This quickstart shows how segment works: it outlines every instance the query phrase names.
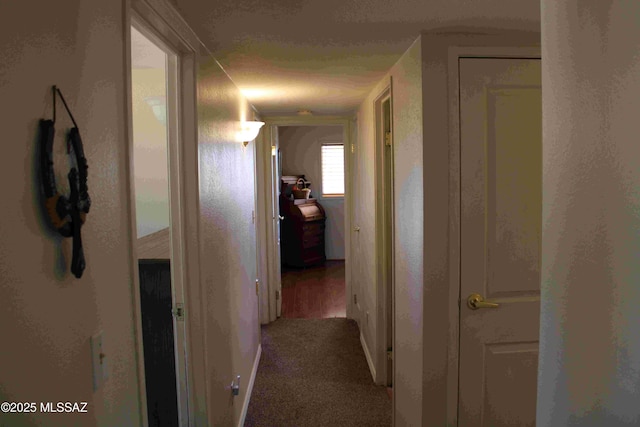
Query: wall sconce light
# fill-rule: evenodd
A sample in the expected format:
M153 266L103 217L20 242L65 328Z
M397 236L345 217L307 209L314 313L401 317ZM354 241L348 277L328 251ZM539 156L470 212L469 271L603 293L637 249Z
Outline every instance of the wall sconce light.
M248 143L256 138L258 134L260 129L265 123L260 121L246 121L241 123L241 128L238 137L239 141L242 142L245 147L249 144Z

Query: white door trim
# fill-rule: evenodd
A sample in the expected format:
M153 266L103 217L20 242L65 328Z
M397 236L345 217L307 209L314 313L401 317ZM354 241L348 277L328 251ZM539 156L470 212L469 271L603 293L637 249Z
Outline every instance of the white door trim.
M277 238L274 233L274 208L272 178L273 180L273 170L272 147L274 143L273 133L274 129L265 118L265 125L261 132L262 138L256 149L256 165L262 165L256 168L256 182L260 183L256 189L258 193L257 218L258 235L265 237L257 241L257 252L265 255L267 271L262 274L266 280L261 285L261 292L259 292L259 305L262 309L260 319L262 325L277 320L277 308L276 291L280 291L280 280L277 265L279 261L278 246L275 240Z
M540 58L540 49L536 47L522 47L504 46L488 47L484 46L469 47L449 46L448 51L449 111L449 130L450 134L449 147L450 158L449 167L449 261L449 329L447 391L447 422L457 426L458 386L459 382L458 371L459 349L459 325L461 300L460 289L460 201L461 193L460 188L461 182L460 178L461 168L460 146L459 87L459 57L521 58Z
M258 334L261 336L260 324L268 324L269 308L262 304L267 301L263 299L268 282L268 273L267 254L265 244L268 241L267 236L267 219L261 213L265 211L263 196L264 192L264 188L267 184L264 180L264 166L262 162L263 156L262 151L265 147L267 138L263 129L258 135L253 143L254 173L254 209L253 216L256 239L256 289L258 296ZM254 112L253 120L260 120Z
M390 189L391 195L391 200L385 200L385 160L387 156L385 146L385 137L383 133L382 114L383 103L388 100L390 104L391 120L393 116L392 82L390 81L374 100L374 134L375 142L374 187L376 196L375 213L375 228L376 300L376 339L377 347L374 351L375 355L376 377L375 382L380 385L386 385L388 376L387 349L387 339L393 340L393 332L388 327L389 317L387 311L393 300L388 300L389 286L393 293L394 267L393 230L390 236L386 236L385 224L389 221L394 229L393 208L390 219L387 218L385 207L389 204L393 207L394 203L393 187ZM390 152L393 175L393 143ZM390 273L393 283L387 283L386 279ZM389 272L387 267L390 262L392 270ZM395 310L392 305L392 317ZM390 237L390 241L386 240Z
M142 425L148 425L143 351L139 280L135 238L136 234L135 195L133 185L133 138L131 100L132 93L131 80L131 25L144 29L179 55L179 67L177 71L178 95L177 113L181 114L179 118L180 128L173 131L175 137L179 138L180 144L170 144L170 154L177 161L171 165L171 172L179 177L177 181L173 178L171 209L172 215L177 216L180 228L172 231L178 235L177 246L171 251L178 251L182 260L182 271L177 272L183 284L183 295L177 297L185 303L186 313L184 332L185 363L180 363L182 369L181 382L183 412L180 425L207 425L206 375L206 360L202 317L198 233L199 203L198 191L186 191L186 189L197 189L199 184L198 171L197 124L196 111L196 71L201 43L176 10L165 2L157 0L128 0L126 4L124 20L125 44L124 72L125 76L125 109L128 119L126 125L128 138L127 147L127 163L128 195L130 206L130 246L132 250L132 265L131 269L133 302L132 312L134 317L139 396Z
M351 119L343 116L281 116L264 118L265 124L264 137L262 149L258 149L258 161L265 167L262 176L257 178L269 184L272 176L271 147L274 141L273 132L277 131L277 126L325 126L338 125L343 127L343 139L347 155L345 155L345 201L347 211L345 215L345 230L351 230L351 218L352 214L351 195L352 182L351 175L351 151L347 148L351 146ZM264 288L268 291L261 294L261 307L268 307L270 313L262 316L262 322L266 320L270 322L276 320L276 291L280 291L281 285L279 274L276 274L276 268L273 264L280 257L275 252L276 246L272 244L275 237L272 232L269 232L272 215L271 193L273 190L270 185L265 185L259 195L259 211L266 219L266 231L267 241L261 242L260 253L267 252L268 282ZM348 318L352 317L351 277L350 265L351 259L350 249L351 234L349 231L345 236L345 278L346 312Z

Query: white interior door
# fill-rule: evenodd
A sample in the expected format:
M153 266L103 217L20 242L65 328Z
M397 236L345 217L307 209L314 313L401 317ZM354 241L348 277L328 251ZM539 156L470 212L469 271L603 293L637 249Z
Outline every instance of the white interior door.
M172 52L167 55L167 100L168 164L170 215L171 279L172 283L174 338L178 400L179 426L189 426L189 421L187 367L187 355L186 326L184 317L186 272L185 267L183 206L182 181L183 174L181 165L182 159L180 146L181 142L180 100L180 57Z
M540 59L460 58L461 206L461 280L459 394L459 427L480 426L535 426L539 325L539 312L541 225L541 86ZM468 306L468 299L474 294L497 306L473 308Z
M276 316L281 317L282 296L281 283L281 252L280 223L281 219L279 209L280 179L280 163L278 130L278 126L272 126L272 172L272 198L273 221L274 249L273 264L274 280L276 292Z

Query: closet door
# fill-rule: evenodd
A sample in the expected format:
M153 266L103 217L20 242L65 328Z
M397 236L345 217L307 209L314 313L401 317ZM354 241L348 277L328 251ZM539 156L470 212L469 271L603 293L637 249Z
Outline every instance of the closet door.
M461 280L459 390L459 427L535 426L540 300L540 280L542 147L541 124L541 81L540 60L531 59L483 58L460 58L461 183Z

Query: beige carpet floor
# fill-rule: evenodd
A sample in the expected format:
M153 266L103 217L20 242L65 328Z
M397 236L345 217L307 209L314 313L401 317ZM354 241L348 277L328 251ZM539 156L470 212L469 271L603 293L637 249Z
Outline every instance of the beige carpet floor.
M262 327L262 354L245 423L246 427L310 427L391 426L391 403L384 387L374 385L360 342L358 326L353 320L341 318L325 319L281 319Z

